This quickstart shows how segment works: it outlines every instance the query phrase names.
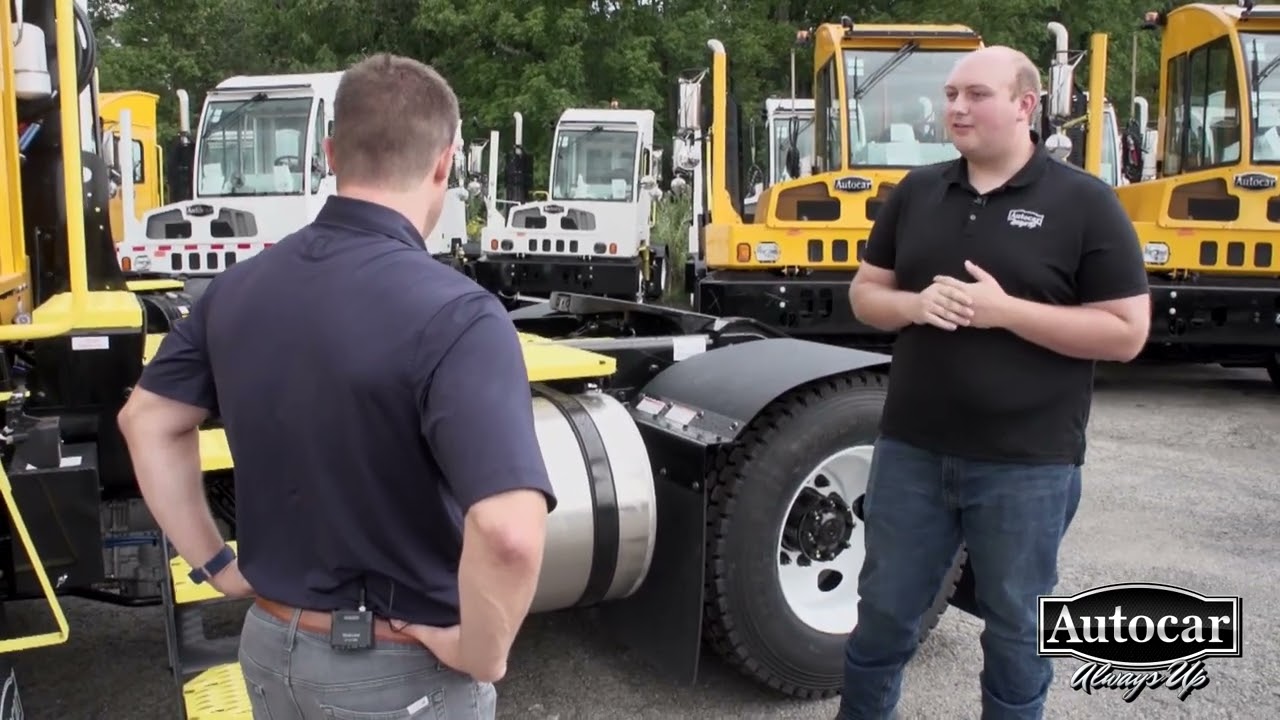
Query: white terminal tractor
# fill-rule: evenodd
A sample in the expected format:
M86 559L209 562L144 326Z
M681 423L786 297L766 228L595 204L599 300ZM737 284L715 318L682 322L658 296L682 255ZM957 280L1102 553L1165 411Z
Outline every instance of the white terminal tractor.
M544 297L558 290L640 301L659 299L667 287L667 254L665 246L651 242L651 231L656 218L656 202L662 195L657 179L663 151L654 147L654 111L612 108L569 108L559 116L554 135L547 196L508 208L504 221L495 214L481 232L482 259L475 268L479 283L505 297ZM522 133L518 123L515 142L519 147Z
M312 221L336 188L335 177L327 162L321 141L333 132L334 99L342 72L302 74L237 76L223 81L207 94L193 145L191 196L151 210L135 222L131 207L125 214L124 239L116 245L121 267L130 278L166 278L185 280L189 292L198 295L210 279L227 267L250 258ZM458 254L466 239L466 190L454 182L437 226L426 238L427 249L439 257ZM184 92L180 91L182 130L190 128ZM125 187L125 202L129 202L131 188Z

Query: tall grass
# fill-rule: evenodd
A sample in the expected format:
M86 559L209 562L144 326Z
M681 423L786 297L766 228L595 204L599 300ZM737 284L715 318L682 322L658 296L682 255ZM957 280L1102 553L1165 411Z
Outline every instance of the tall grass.
M681 194L667 193L657 202L655 223L651 233L651 242L655 245L665 245L667 254L667 270L668 274L667 291L662 302L666 304L687 307L689 289L685 287L685 264L688 258L688 234L692 219L692 203L691 196L688 192Z

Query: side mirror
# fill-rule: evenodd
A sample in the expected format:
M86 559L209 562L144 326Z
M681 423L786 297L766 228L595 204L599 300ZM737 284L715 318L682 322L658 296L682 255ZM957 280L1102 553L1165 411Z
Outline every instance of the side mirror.
M701 129L702 110L701 106L702 94L702 81L704 73L695 78L679 78L679 99L677 125L679 132L684 133L696 132Z
M470 144L467 153L467 163L468 173L472 175L483 175L483 170L482 162L483 160L483 153L488 141L478 141Z
M467 174L468 166L468 158L464 149L460 148L453 154L453 169L455 176L461 179Z

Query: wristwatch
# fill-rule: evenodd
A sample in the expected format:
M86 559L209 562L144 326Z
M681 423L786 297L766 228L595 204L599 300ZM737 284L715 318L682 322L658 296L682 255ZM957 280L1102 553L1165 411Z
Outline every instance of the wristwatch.
M201 567L193 568L189 574L191 581L196 584L201 584L224 569L236 558L236 554L229 544L224 544L214 557Z

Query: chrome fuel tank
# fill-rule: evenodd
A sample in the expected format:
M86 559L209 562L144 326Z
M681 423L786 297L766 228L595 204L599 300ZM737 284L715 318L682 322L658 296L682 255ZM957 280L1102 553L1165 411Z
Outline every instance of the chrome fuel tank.
M647 574L653 555L656 527L656 502L653 474L646 446L625 405L601 392L567 394L534 385L533 410L541 451L559 504L548 517L547 540L539 583L530 612L543 612L625 598L637 590Z

